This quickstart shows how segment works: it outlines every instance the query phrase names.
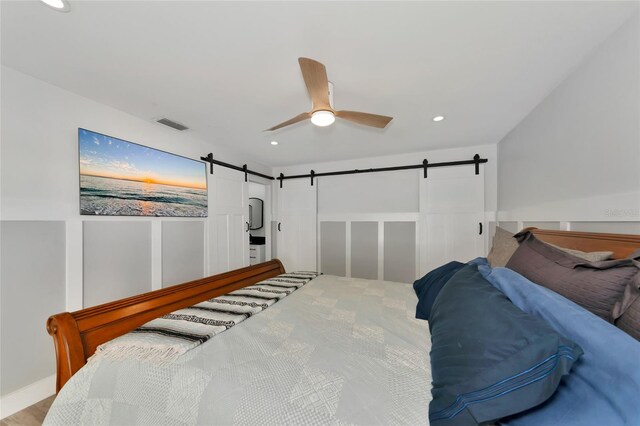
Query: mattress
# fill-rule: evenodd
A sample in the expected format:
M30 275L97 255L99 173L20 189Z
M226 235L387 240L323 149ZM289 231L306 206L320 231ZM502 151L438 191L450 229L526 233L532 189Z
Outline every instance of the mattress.
M430 338L427 322L414 319L416 296L409 284L346 278L325 275L315 279L283 300L168 364L160 365L131 359L118 361L94 357L67 382L55 400L45 420L45 425L102 424L134 425L255 424L427 424L431 385L429 354Z

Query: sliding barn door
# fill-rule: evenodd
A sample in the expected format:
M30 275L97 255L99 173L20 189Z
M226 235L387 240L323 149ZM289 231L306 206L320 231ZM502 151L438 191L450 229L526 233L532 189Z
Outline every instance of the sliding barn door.
M277 242L277 255L287 271L302 270L313 271L317 270L317 186L311 186L308 179L300 179L298 180L285 180L282 188L277 188L278 207Z
M214 174L210 176L209 184L210 188L210 228L211 242L210 247L211 251L210 264L211 274L224 272L249 265L249 246L248 215L249 211L248 202L248 185L244 180L244 174L240 172L221 167L214 167Z
M454 260L466 262L479 256L484 256L484 176L482 166L479 175L476 175L472 166L435 169L429 169L427 178L420 181L420 270L421 276L443 264Z

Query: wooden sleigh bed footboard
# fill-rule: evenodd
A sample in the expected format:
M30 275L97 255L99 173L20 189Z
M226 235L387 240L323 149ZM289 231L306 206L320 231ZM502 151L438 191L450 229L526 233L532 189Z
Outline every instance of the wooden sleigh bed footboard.
M256 283L286 272L280 260L275 259L270 261L193 281L119 300L70 313L66 312L51 316L47 322L47 331L53 337L56 354L56 392L83 366L99 345L124 334L159 316Z

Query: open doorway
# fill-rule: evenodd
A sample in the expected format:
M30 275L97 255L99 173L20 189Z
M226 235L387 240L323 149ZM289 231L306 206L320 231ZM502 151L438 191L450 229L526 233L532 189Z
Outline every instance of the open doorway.
M248 182L249 228L249 264L253 265L270 260L272 259L271 250L271 186L256 182Z

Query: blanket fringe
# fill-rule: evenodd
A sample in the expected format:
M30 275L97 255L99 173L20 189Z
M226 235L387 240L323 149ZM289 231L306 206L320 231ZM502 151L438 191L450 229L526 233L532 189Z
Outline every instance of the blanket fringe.
M170 346L154 346L148 345L142 346L139 344L109 344L99 346L94 354L88 359L99 358L114 360L119 360L136 359L142 361L150 362L154 364L161 365L167 364L172 362L189 349Z

